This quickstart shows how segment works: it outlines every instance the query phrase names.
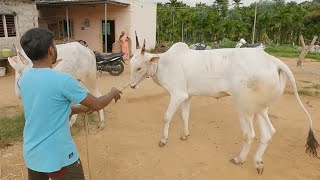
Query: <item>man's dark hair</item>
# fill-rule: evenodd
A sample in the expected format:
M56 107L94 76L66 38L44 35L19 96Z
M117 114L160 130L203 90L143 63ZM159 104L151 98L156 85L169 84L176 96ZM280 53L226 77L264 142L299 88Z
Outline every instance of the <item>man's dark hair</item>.
M49 47L53 46L53 42L54 34L50 31L46 29L42 28L33 28L29 30L21 37L20 42L21 45L26 54L32 61L36 61L44 58L47 56Z

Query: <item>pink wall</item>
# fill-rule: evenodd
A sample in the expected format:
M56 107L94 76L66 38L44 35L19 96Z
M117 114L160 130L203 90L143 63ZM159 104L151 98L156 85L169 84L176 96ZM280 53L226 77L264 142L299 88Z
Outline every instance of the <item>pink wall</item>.
M86 41L91 49L99 51L103 51L102 42L103 44L102 33L102 22L104 19L104 5L80 6L78 5L69 7L69 19L73 21L74 39L80 39ZM127 31L130 23L130 13L131 12L127 11L128 7L108 5L107 8L107 20L115 20L115 39L117 40L122 30ZM47 26L43 24L45 24L48 22L56 22L60 20L66 19L66 10L64 6L59 8L55 7L49 8L39 8L41 12L40 17L49 17L47 18L40 18L39 22L40 26ZM85 19L89 19L89 27L85 27L82 31L81 28Z
M131 5L125 6L107 5L107 20L115 20L115 40L117 41L120 35L121 31L125 31L132 41L132 52L135 52L135 31L136 29L140 39L140 44L142 45L143 38L147 38L147 48L153 48L156 40L156 31L155 33L156 25L156 5L153 3L146 3L146 4L132 0L123 0L130 2ZM73 20L74 32L74 39L86 41L92 50L101 51L103 50L102 43L102 22L104 19L104 4L99 4L97 5L73 5L69 7L69 19ZM43 26L46 27L47 22L56 22L60 20L66 19L66 7L39 7L40 12L39 26ZM81 28L85 19L88 19L90 25L83 30Z

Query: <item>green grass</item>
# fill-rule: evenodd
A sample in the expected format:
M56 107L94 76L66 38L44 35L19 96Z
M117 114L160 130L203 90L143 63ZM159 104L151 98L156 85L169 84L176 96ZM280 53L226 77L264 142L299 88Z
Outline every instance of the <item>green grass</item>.
M12 117L1 117L0 115L0 147L10 145L14 144L13 143L22 141L23 135L23 130L25 121L23 112L18 114ZM83 130L84 132L84 125L83 123L84 115L78 115L77 121L76 122L71 129L71 132L73 136L77 134L79 132ZM89 119L91 123L97 124L98 122L98 118L96 114L97 113L94 113L89 115ZM95 125L89 125L90 127Z
M268 47L264 50L268 53L275 56L281 57L298 58L300 54L301 51L299 51L298 47L291 46L287 45L282 45L284 46L266 46ZM312 59L317 60L315 61L320 61L320 53L309 52L306 56L305 58Z
M298 90L299 95L312 96L313 94L313 92L308 90L304 90L306 89L302 90Z
M301 80L300 81L300 82L307 83L313 83L311 81Z
M17 141L21 141L23 136L24 120L24 116L23 112L12 117L0 117L0 145L5 145L10 144Z
M316 84L311 87L318 90L320 90L320 84Z

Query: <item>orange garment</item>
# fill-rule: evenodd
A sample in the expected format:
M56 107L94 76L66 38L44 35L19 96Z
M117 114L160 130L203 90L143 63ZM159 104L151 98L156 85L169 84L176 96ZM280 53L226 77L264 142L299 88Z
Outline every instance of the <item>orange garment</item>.
M123 57L124 60L129 60L129 47L127 39L127 36L124 34L120 39L120 44L122 49L122 53L125 53Z

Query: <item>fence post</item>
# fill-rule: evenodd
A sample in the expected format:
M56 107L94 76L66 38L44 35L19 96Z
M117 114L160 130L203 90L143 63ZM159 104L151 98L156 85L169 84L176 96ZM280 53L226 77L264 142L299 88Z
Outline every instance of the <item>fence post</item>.
M314 37L310 45L306 47L304 40L302 35L300 35L300 41L302 45L303 48L301 52L297 62L297 66L301 66L304 59L307 54L314 45L318 37L319 36L314 36Z

